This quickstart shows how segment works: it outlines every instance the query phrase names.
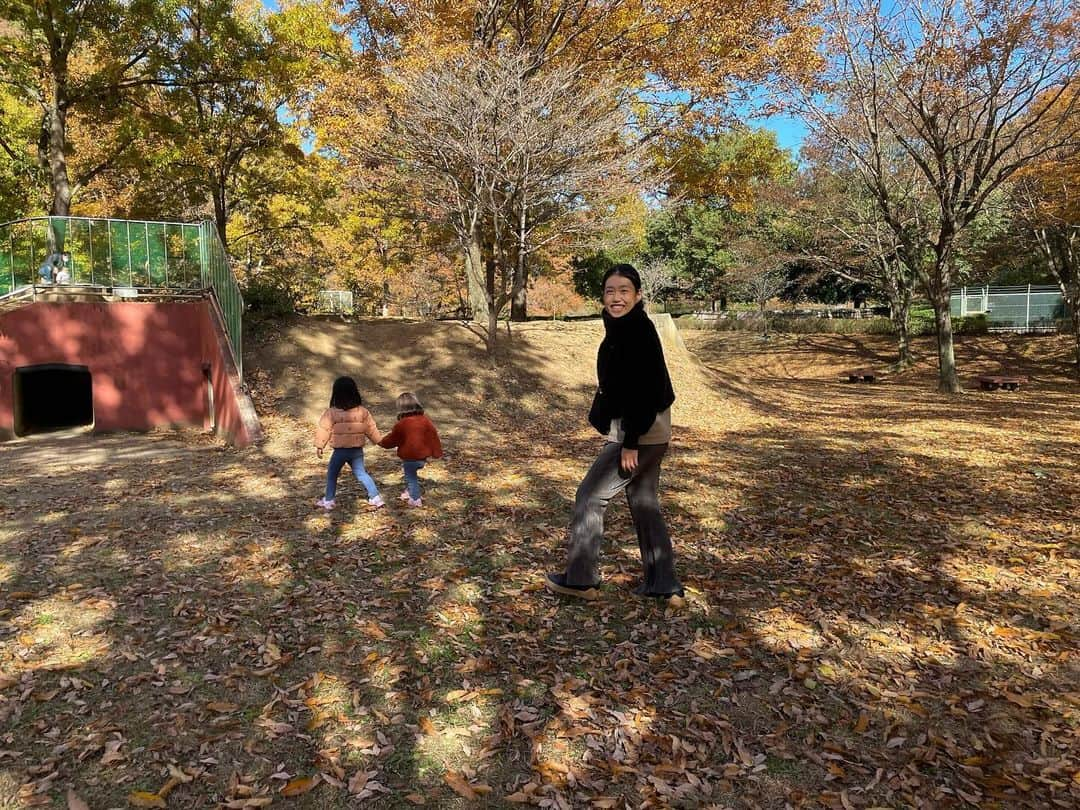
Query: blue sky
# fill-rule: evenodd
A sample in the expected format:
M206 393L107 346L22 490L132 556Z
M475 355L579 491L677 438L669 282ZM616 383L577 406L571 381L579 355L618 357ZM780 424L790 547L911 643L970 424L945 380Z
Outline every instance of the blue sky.
M791 150L793 154L797 159L799 150L808 133L807 129L801 120L785 116L772 116L753 121L751 125L772 130L777 133L778 142L781 147Z

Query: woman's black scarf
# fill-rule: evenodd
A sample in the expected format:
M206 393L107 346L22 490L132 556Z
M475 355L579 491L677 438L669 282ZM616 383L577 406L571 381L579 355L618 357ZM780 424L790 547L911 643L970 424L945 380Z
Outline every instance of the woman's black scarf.
M675 397L659 337L641 301L623 316L617 319L603 312L606 335L598 350L597 365L598 388L589 415L589 422L602 434L608 434L612 418L621 418L625 436L623 446L628 449L637 449L639 437L650 429L658 414L671 406Z

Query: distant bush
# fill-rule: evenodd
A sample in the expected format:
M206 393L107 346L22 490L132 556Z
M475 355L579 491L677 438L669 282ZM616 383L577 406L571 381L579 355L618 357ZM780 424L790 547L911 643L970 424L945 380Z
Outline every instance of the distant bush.
M987 334L989 329L989 321L984 313L963 317L952 318L953 330L955 334L966 335L978 335Z
M263 280L250 282L243 290L244 303L248 311L254 314L267 317L282 317L287 316L295 312L297 303L293 293L285 288Z
M760 331L762 327L761 316L755 312L740 312L728 311L720 314L717 318L702 319L692 315L687 315L674 318L677 327L681 329L720 331Z
M921 308L912 310L909 315L909 335L914 336L927 336L936 334L936 327L934 315L931 309ZM957 315L951 319L954 334L961 335L970 335L987 334L989 323L985 314L977 314L963 317Z
M853 335L859 334L888 335L896 334L891 319L881 317L864 319L826 318L774 314L769 316L770 329L783 333L798 334L830 334ZM680 329L726 331L761 331L761 321L758 313L726 312L716 319L701 319L694 316L685 316L674 319ZM984 314L952 318L954 333L960 335L987 334L989 324ZM913 337L935 335L935 323L932 310L919 310L912 313L909 318L909 335Z
M771 327L779 332L798 334L811 334L820 333L849 335L856 334L892 334L892 323L886 318L854 319L839 319L781 316L770 317Z
M909 314L909 335L913 337L920 336L934 335L936 332L935 319L932 309L912 309Z

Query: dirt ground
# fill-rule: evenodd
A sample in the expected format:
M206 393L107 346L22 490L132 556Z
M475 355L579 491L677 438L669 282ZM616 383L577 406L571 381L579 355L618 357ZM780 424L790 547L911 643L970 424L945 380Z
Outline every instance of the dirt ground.
M479 336L462 324L298 319L249 332L246 370L268 439L259 447L237 452L199 434L55 436L0 445L0 807L475 807L1077 807L1080 801L1076 635L1080 491L1080 387L1069 378L1067 338L962 338L957 346L963 380L1004 368L1033 377L1024 391L935 394L932 345L920 340L916 368L869 385L842 382L844 369L892 362L888 339L686 332L687 351L668 352L677 394L675 439L665 466L664 503L691 603L680 613L634 598L638 551L625 504L608 511L604 599L591 605L563 603L538 588L542 572L559 569L573 492L598 445L584 418L593 385L598 323L530 323L488 359ZM312 509L325 472L310 447L311 429L337 373L355 374L381 427L391 427L396 393L415 390L443 434L448 458L425 469L424 509L399 507L400 472L391 453L372 449L368 464L392 506L370 511L356 482L343 474L338 509L328 515Z

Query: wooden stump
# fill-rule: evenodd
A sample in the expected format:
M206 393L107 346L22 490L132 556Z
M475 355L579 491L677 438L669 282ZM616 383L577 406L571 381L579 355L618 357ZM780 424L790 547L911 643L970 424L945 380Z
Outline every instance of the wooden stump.
M1030 381L1026 376L1014 375L983 375L978 377L978 381L982 389L990 391L999 390L1003 389L1013 391L1018 390L1022 384L1026 384Z
M862 369L855 369L843 372L842 376L846 377L849 382L874 382L878 376L878 372L873 369L864 368Z

